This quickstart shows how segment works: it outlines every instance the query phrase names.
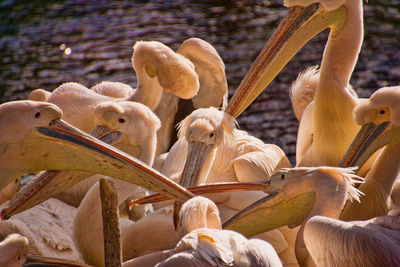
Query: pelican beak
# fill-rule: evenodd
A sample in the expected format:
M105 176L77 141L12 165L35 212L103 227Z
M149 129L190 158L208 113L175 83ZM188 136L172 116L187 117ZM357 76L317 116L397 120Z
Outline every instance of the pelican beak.
M270 180L265 181L255 182L242 183L234 182L229 182L209 184L199 185L201 186L187 187L186 189L195 195L200 195L218 193L234 192L245 191L262 191L268 193L270 190ZM153 194L148 196L132 200L129 205L129 209L136 205L141 205L160 202L169 200L170 198L167 196L159 194Z
M370 158L372 154L382 147L391 143L396 143L400 137L400 133L399 129L392 127L392 122L386 121L377 125L373 122L363 125L345 154L338 166L343 167L358 166L360 169L366 161Z
M290 228L294 228L302 223L313 207L315 199L315 193L311 192L299 195L293 198L288 198L283 191L278 190L265 197L260 199L244 209L240 211L230 219L223 224L223 229L227 229L239 232L240 233L247 237L253 236L286 225Z
M159 193L168 195L176 199L184 201L194 196L193 194L147 165L127 154L89 135L61 120L53 120L48 127L37 127L36 139L32 140L36 143L39 139L46 139L42 149L50 156L46 156L47 165L43 165L44 169L49 169L60 170L67 169L105 174L105 175L121 179ZM2 218L8 218L13 215L16 209L26 201L26 194L34 193L46 184L45 180L49 177L44 174L42 179L33 181L29 188L21 190L11 202L14 205L9 205L2 212ZM111 140L115 140L119 135L100 130L98 135L102 136ZM50 176L54 176L53 172Z
M12 216L35 206L59 194L70 187L86 178L88 178L93 175L92 173L82 172L77 172L64 170L62 171L43 171L38 174L21 189L15 196L5 207L2 211L3 219L7 219ZM95 129L91 131L90 135L108 144L112 145L118 141L122 135L120 131L113 131L106 126L99 125Z
M317 3L313 3L307 7L293 7L281 22L253 64L230 100L225 111L235 117L239 116L269 84L280 71L301 48L314 36L329 27L336 33L341 31L345 23L347 12L346 8L343 6L336 10L332 11L327 11Z
M188 142L188 148L187 159L183 170L181 175L180 184L185 187L192 187L198 184L199 179L202 173L206 172L208 170L203 170L204 163L205 163L207 158L211 152L214 148L214 144L206 144L202 142Z
M53 258L36 255L29 254L28 253L26 263L22 266L36 266L59 267L63 266L78 267L89 267L92 265L88 265L76 262L70 261L63 259Z

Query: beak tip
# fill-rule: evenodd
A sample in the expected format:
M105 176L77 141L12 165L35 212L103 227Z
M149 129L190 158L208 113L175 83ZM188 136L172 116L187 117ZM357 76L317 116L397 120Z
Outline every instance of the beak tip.
M10 217L6 215L6 212L4 208L2 211L1 209L1 214L0 214L2 222L3 221L10 219L8 218Z

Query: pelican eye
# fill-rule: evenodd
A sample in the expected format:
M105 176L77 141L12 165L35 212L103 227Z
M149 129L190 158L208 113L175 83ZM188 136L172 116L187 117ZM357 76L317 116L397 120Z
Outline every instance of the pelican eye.
M41 112L36 112L34 115L35 118L39 118L41 114L39 113Z
M281 179L282 181L285 177L285 175L283 174L281 174Z
M211 139L214 135L214 133L210 133L209 136Z
M21 255L18 255L17 260L18 261L22 260L21 259Z
M124 123L125 121L125 119L121 118L120 118L117 120L121 123Z
M385 110L380 110L379 113L380 114L382 115L385 114Z

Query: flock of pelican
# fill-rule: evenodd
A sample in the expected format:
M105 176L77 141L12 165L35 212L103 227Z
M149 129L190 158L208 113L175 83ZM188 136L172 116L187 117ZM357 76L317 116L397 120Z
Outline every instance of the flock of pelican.
M157 41L137 41L133 48L132 65L136 73L138 82L136 90L123 83L104 81L90 88L74 82L64 83L51 92L41 89L33 90L27 99L0 104L0 124L3 131L0 137L0 201L1 205L0 238L0 262L2 266L20 266L34 264L65 266L107 266L110 257L116 257L116 266L400 266L400 163L400 86L380 88L367 99L360 99L349 83L363 41L363 9L361 0L283 0L289 11L278 27L229 101L224 63L212 45L198 38L187 39L176 51ZM320 66L307 68L292 85L290 93L294 114L299 121L296 152L296 166L292 167L283 150L276 145L268 144L238 128L236 118L268 85L297 52L314 36L327 28L331 28ZM116 226L112 234L118 237L115 246L120 253L110 254L105 224L106 216L100 181L112 180L116 195ZM21 174L38 173L28 184L19 189Z

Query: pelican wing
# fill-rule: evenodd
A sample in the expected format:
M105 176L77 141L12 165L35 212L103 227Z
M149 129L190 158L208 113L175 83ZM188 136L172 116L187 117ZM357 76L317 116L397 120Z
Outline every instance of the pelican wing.
M290 163L285 154L279 147L275 145L265 144L261 151L252 151L244 154L234 159L234 167L236 176L239 182L260 181L269 179L272 174L279 169L285 167L290 167Z

